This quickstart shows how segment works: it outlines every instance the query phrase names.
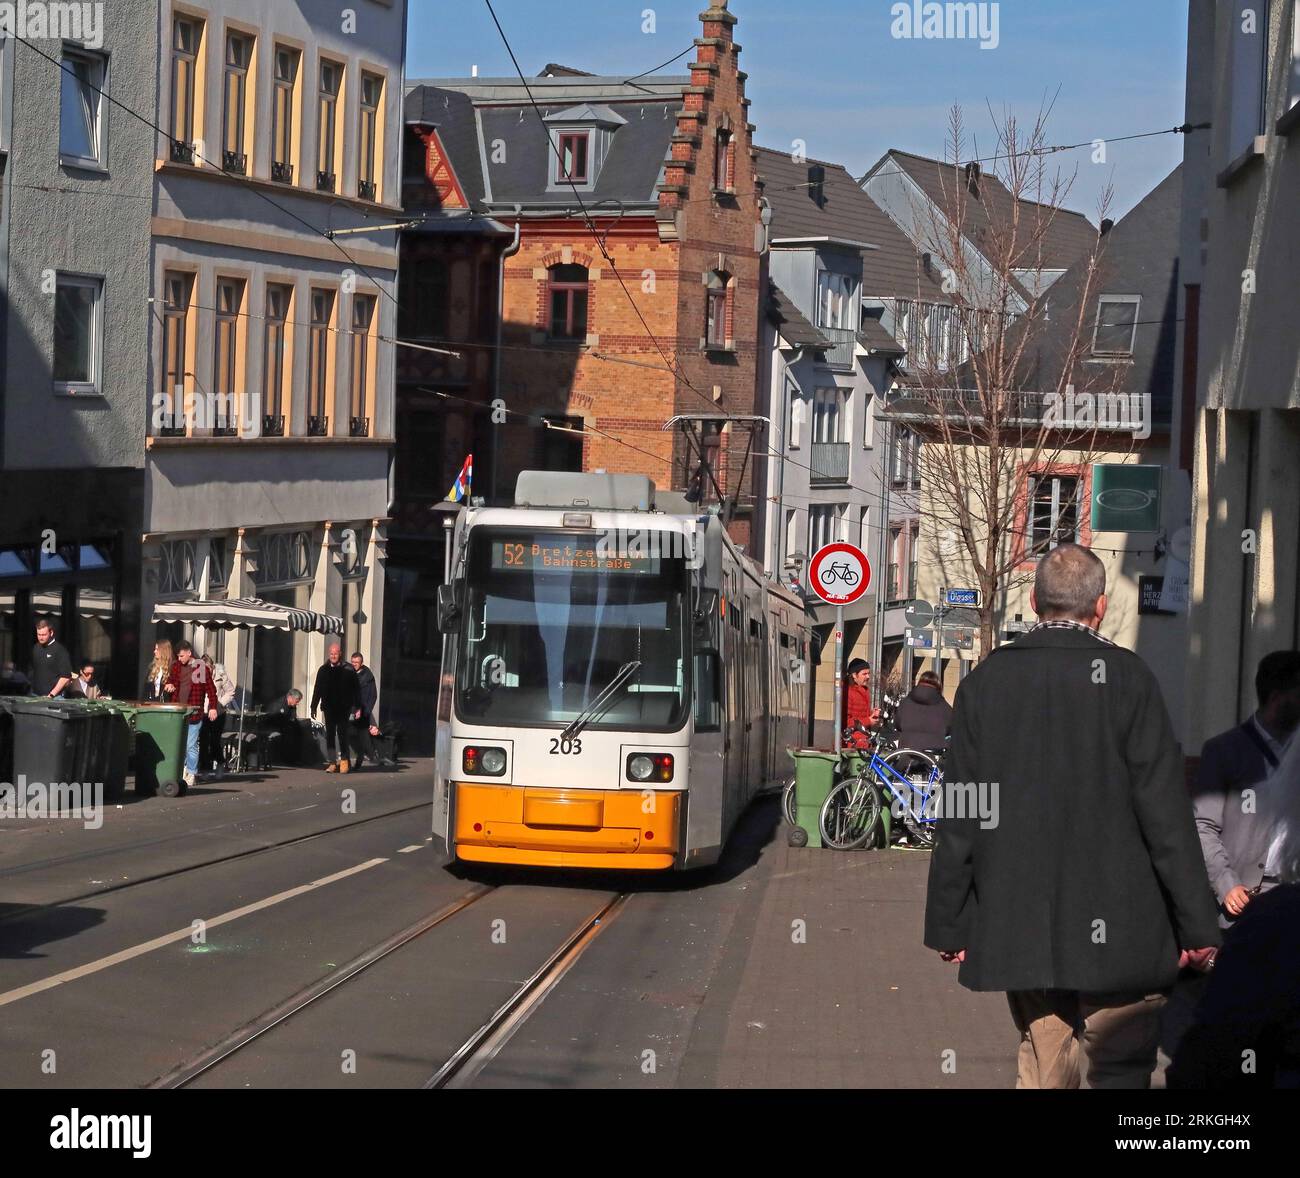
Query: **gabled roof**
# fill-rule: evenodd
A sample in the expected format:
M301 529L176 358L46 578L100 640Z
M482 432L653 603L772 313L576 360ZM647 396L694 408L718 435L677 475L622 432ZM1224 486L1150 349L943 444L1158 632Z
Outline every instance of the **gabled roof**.
M795 161L790 154L767 148L757 148L756 168L764 184L763 194L772 209L771 237L775 241L809 240L865 244L876 247L863 252L863 296L867 298L902 298L948 303L952 301L935 278L928 274L913 244L857 183L842 165L813 160ZM808 170L814 165L823 168L822 203L813 200Z
M1020 201L1020 217L1029 218L1030 223L1045 222L1041 258L1026 259L1026 268L1064 269L1088 253L1096 239L1097 230L1084 215L1064 208L1055 208L1022 197ZM863 183L883 167L897 167L906 173L935 205L945 211L952 205L954 192L966 183L964 166L892 149L868 173ZM1002 227L1011 221L1014 197L998 178L983 168L978 181L979 197L967 199L965 206L965 235L977 249L993 222Z
M553 150L543 122L562 123L592 121L611 130L610 144L593 188L580 190L586 207L601 203L601 216L616 214L633 205L639 213L658 204L656 185L660 182L688 77L644 79L634 84L617 77L563 76L530 79L527 91L518 78L442 79L410 82L406 98L407 121L427 121L434 124L467 197L473 189L484 206L499 208L518 206L557 211L577 207L572 192L551 185Z
M782 338L792 347L828 348L830 343L797 308L793 302L775 283L768 280L768 305L766 309L769 320L777 327Z
M595 76L588 72L555 63L547 63L539 73L538 77L555 77L568 76L586 77Z

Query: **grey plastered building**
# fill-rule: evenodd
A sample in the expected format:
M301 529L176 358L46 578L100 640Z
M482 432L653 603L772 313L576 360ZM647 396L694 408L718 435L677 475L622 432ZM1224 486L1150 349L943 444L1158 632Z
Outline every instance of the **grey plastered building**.
M151 296L142 606L146 619L157 600L246 595L344 616L344 652L361 649L380 677L386 527L391 497L397 249L395 222L401 221L400 172L405 4L362 0L348 14L321 0L286 3L224 0L206 5L163 3L153 18L159 47L154 108L161 133L150 144L156 182L149 270ZM237 637L193 634L259 702L273 701L295 686L307 692L325 644L319 635L260 634L250 669Z
M131 695L135 690L145 447L152 135L146 126L95 92L106 88L130 109L152 112L156 79L156 45L141 32L152 28L157 6L139 0L100 5L103 23L98 36L61 36L26 44L0 36L0 373L0 664L13 659L21 670L29 659L36 616L49 616L74 658L91 658L113 695Z

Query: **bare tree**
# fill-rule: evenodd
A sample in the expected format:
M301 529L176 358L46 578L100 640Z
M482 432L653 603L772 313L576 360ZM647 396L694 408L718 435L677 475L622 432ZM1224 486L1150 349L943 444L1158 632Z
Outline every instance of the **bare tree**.
M962 112L952 109L944 162L937 166L940 198L917 209L917 225L925 234L954 307L930 312L940 320L912 326L906 374L889 410L895 424L907 424L920 436L921 518L936 541L935 558L949 587L970 576L979 592L979 639L982 656L993 650L996 615L1008 591L1031 576L1024 562L1054 543L1063 529L1035 536L1033 493L1026 498L1026 473L1068 465L1085 468L1101 450L1113 455L1122 442L1125 399L1116 399L1122 378L1119 365L1082 364L1092 345L1092 318L1105 246L1104 232L1097 232L1090 251L1048 290L1043 282L1049 235L1069 193L1070 181L1050 167L1045 110L1026 131L1012 114L994 120L997 145L992 165L970 164ZM1077 519L1083 478L1074 482L1073 503L1061 504L1058 518ZM1104 225L1111 196L1108 188L1098 204L1098 223Z

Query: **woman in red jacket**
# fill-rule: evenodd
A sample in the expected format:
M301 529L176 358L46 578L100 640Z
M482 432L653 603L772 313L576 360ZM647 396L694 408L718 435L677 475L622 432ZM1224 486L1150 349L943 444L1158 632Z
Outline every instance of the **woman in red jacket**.
M874 728L879 722L881 714L879 709L872 706L870 688L870 663L858 657L849 663L843 697L843 709L841 729L850 728L855 730L848 743L859 748L864 748L870 742L867 733L857 731L855 727L859 724L866 729Z

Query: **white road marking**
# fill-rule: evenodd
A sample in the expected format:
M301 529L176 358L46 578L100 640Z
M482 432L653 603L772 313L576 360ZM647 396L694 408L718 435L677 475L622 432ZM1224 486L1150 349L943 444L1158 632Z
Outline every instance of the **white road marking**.
M319 803L315 803L303 806L287 811L287 813L301 812L307 810L318 807Z
M0 994L0 1007L125 962L171 944L189 939L194 932L192 924L184 928L16 989ZM248 905L204 920L206 928L211 929L270 907L387 862L387 858L374 858L339 872L276 894Z
M397 853L409 853L423 849L423 844L415 844L399 848Z

